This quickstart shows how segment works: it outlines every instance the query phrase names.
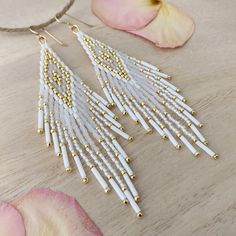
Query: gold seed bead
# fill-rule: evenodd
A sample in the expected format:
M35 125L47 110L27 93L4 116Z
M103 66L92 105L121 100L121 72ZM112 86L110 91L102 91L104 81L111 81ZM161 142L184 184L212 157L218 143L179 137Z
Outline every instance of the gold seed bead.
M68 172L68 173L72 172L72 166L71 168L70 166L66 168L66 172Z
M42 134L43 133L43 129L39 128L38 130L37 128L37 133Z
M50 142L46 144L48 146L46 147L51 147L52 143Z
M123 204L127 205L128 204L128 200L126 199L125 199L121 202L123 202Z
M130 177L133 181L136 177L135 175L131 175Z
M104 191L106 192L104 193L110 193L111 191L111 189L110 188L106 188Z
M196 157L199 157L200 153L201 152L197 152L193 155Z
M177 146L176 144L176 149L179 149L177 150L181 149L181 145L179 143Z
M128 141L133 141L134 138L131 136L128 138Z
M57 154L58 159L59 158L63 155L59 152Z
M135 202L139 202L140 201L140 197L139 196L135 196L134 198Z
M141 218L143 216L141 212L140 211L137 215L138 218Z
M89 180L87 179L89 178L86 177L82 178L82 182L85 184L87 184Z

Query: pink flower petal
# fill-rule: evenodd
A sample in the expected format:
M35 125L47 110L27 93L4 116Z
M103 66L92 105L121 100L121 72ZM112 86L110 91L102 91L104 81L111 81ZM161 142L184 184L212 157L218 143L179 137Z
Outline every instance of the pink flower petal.
M0 202L0 235L3 236L25 236L25 229L23 219L21 215L14 207L9 204L4 202Z
M167 48L173 48L181 46L191 37L194 31L194 25L193 20L175 6L171 4L165 3L164 0L157 16L152 22L142 29L137 31L129 31L132 33L143 37L155 43L158 47Z
M86 213L75 199L61 192L49 190L41 188L43 189L34 189L29 192L18 200L17 200L15 204L22 214L24 219L26 230L27 235L42 236L42 235L53 236L55 235L60 236L101 236L102 234L95 224L94 224Z
M113 28L124 30L136 30L144 27L157 15L160 5L158 0L92 0L92 9L95 14L107 25Z

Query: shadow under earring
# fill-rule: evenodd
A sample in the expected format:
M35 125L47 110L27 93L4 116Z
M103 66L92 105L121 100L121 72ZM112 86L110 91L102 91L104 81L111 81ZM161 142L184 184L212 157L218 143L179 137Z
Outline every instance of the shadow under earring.
M134 178L134 174L128 163L129 159L126 153L116 139L114 133L128 140L133 138L121 130L122 126L116 119L116 115L107 108L109 103L92 90L77 76L71 71L48 45L45 37L32 30L30 31L37 34L41 46L40 67L40 86L38 106L38 133L44 132L47 146L53 145L56 155L62 158L66 171L72 171L71 164L72 160L75 162L83 182L87 183L88 179L83 165L87 165L106 193L110 191L110 186L114 189L121 201L125 204L129 203L138 217L142 216L141 210L136 202L139 200L139 195L132 181Z
M96 73L98 80L107 99L111 105L116 105L122 114L128 114L136 123L140 123L147 133L151 133L153 129L164 139L169 139L176 149L180 149L183 143L187 147L194 156L198 157L200 153L197 149L197 147L214 159L218 159L218 155L207 146L208 142L198 129L203 126L195 116L195 111L186 103L186 99L180 94L180 90L170 82L171 77L160 71L160 69L153 65L144 61L136 59L110 47L103 43L85 34L75 25L66 22L62 22L57 19L58 22L68 24L89 57Z

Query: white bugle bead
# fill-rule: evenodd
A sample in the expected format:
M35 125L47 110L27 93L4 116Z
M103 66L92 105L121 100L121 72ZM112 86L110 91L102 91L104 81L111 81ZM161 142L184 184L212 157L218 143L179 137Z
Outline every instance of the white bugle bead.
M52 136L53 142L54 150L57 156L59 157L61 153L57 134L54 130L54 132L52 132Z
M91 167L91 170L94 175L98 181L101 185L102 187L105 191L106 192L108 192L110 189L108 185L104 179L101 175L96 168L97 167L93 167L92 169Z
M83 180L87 179L87 177L81 162L78 156L76 156L78 155L74 156L74 159L79 172L82 179Z
M113 103L113 101L111 95L109 93L107 88L105 87L104 86L103 91L106 97L109 102L109 103Z
M179 144L173 136L168 129L164 128L163 130L166 134L168 138L175 147L178 148Z
M196 144L210 156L213 157L217 156L216 155L216 153L214 152L209 148L199 141L197 141Z
M71 170L71 168L67 152L66 146L64 145L61 146L62 155L64 166L67 172L70 172Z
M195 125L192 124L190 127L192 130L200 140L200 141L204 143L205 141L206 143L206 140L203 136L198 130L195 126Z
M196 156L200 154L197 152L197 151L187 139L183 136L181 136L180 139L186 146L191 152L192 154Z
M113 178L110 178L109 181L111 185L123 203L124 202L127 200L127 199L123 192L122 192L120 188Z
M100 101L106 106L108 106L108 102L103 98L101 96L94 92L92 92L92 94L96 99Z
M181 106L189 112L193 112L193 109L187 105L187 104L183 102L178 98L176 98L175 101Z
M118 158L120 161L122 165L128 174L129 176L133 176L134 174L132 170L125 160L123 156L119 155Z
M173 85L167 81L163 79L160 79L160 83L161 82L169 87L175 91L177 91L177 88ZM163 74L163 73L162 72L162 74Z
M141 65L143 65L150 68L155 71L156 71L160 70L155 66L151 64L144 61L140 61Z
M182 113L185 115L190 119L188 120L191 120L195 125L200 126L201 124L199 121L188 112L186 110Z
M166 79L170 79L170 76L165 74L166 73L160 72L155 72L155 74L161 77Z
M135 121L137 121L138 120L134 113L133 112L127 105L128 104L124 104L124 107L127 112L131 118Z
M50 129L49 122L45 122L45 136L46 144L48 147L51 146L51 140Z
M139 196L137 191L129 177L126 173L123 175L123 176L131 192L133 196L134 197L138 197Z
M135 201L131 194L128 190L125 190L124 193L126 196L131 206L137 215L141 213L141 210L138 205Z
M117 127L120 128L122 127L121 124L108 115L106 114L105 113L104 117Z
M118 151L124 158L125 160L128 156L126 153L117 141L118 140L113 139L115 140L112 140L113 145L115 146Z
M42 133L43 131L43 113L44 115L43 110L40 109L38 112L38 133Z
M101 108L108 114L112 117L115 117L115 114L112 112L105 106L101 103L100 103L97 105Z
M167 89L170 93L178 98L182 101L186 100L185 99L184 97L172 89L171 88L167 88Z
M149 122L158 133L163 137L164 137L165 133L163 131L155 121L151 119L150 121L149 119Z
M113 95L112 97L119 110L120 110L122 114L126 111L125 110L121 103L120 102L117 98L117 97Z
M150 128L143 118L140 114L139 112L135 111L135 114L139 121L143 127L147 132L150 132Z
M119 129L113 125L112 124L110 128L115 132L127 140L129 140L130 136L126 133Z

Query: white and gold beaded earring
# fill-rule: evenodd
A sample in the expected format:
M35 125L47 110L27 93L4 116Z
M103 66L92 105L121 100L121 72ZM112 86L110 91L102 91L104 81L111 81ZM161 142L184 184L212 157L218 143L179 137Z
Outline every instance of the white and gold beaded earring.
M53 145L56 155L62 158L66 171L72 171L71 164L71 158L73 159L81 177L84 183L89 182L85 171L83 165L87 165L106 193L110 191L110 186L114 189L121 201L125 204L129 203L139 218L143 215L137 203L139 200L139 195L132 181L135 177L133 172L128 163L129 159L126 153L115 138L114 133L129 141L132 137L122 131L122 125L116 120L116 116L107 107L109 103L92 90L77 76L72 72L46 43L46 38L35 31L30 30L37 35L41 46L40 69L40 87L38 107L38 133L45 133L45 137L47 146Z
M111 106L116 105L120 111L124 115L128 114L135 122L141 124L147 133L151 133L153 129L157 131L163 139L169 139L176 149L181 149L181 142L187 147L194 156L198 157L200 153L197 149L197 147L202 150L212 158L217 159L218 155L208 147L207 141L198 129L203 126L194 116L195 112L191 107L186 104L186 99L180 94L180 90L168 81L172 78L162 72L155 66L127 55L110 47L103 43L83 33L77 26L67 22L62 22L55 17L58 23L68 24L73 33L74 33L90 59L93 65L99 82L105 95Z

